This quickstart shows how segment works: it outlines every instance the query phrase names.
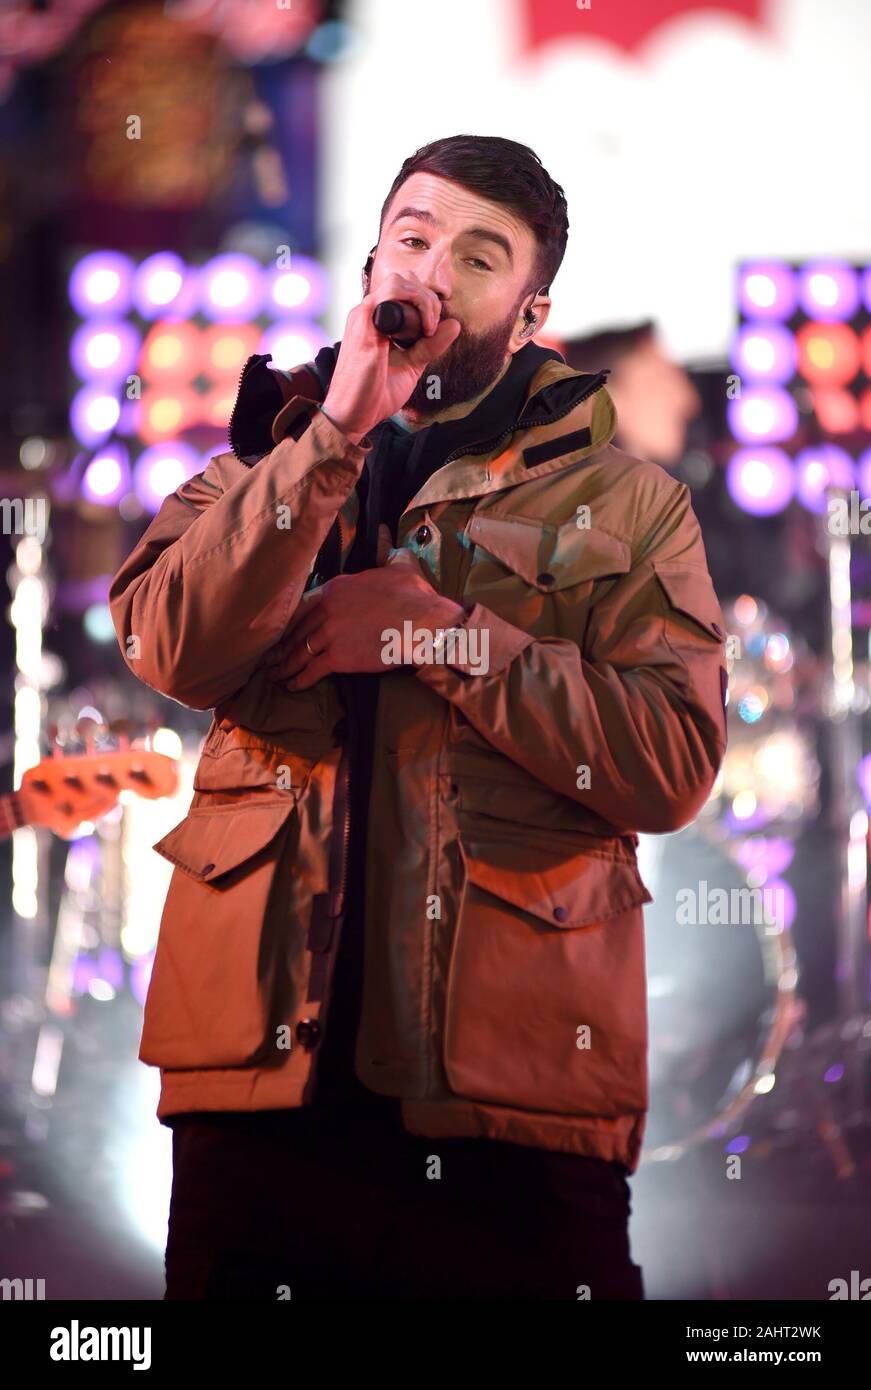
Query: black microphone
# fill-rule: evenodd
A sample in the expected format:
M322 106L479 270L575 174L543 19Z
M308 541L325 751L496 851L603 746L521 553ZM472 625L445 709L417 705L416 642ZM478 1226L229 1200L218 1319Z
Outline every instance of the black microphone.
M372 322L377 331L388 337L399 347L409 348L423 336L423 326L419 312L413 304L389 299L378 304L373 311Z

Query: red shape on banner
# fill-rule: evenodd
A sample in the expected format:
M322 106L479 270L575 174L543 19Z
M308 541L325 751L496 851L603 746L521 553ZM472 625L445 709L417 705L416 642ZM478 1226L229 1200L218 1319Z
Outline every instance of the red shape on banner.
M766 0L617 0L617 4L604 0L591 0L590 9L580 8L575 0L520 0L524 17L527 50L534 50L552 40L569 37L606 39L628 52L633 51L656 29L668 20L685 13L729 14L741 17L765 31Z

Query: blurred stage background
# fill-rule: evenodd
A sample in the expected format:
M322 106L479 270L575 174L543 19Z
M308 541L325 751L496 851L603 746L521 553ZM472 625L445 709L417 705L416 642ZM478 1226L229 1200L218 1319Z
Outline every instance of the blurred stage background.
M871 495L871 204L867 192L871 11L863 0L616 0L583 9L572 0L444 0L436 7L385 0L209 0L0 3L0 314L4 347L0 389L4 618L0 626L0 741L6 794L45 756L113 748L132 767L131 739L177 762L178 789L157 800L124 790L117 805L67 838L27 825L0 841L0 1277L45 1277L47 1298L160 1298L170 1172L169 1132L156 1122L157 1075L136 1060L142 1003L170 867L150 846L185 815L208 714L187 709L136 682L123 666L106 604L108 582L165 496L221 449L242 363L255 350L289 368L341 337L386 191L403 158L430 138L463 132L505 135L531 145L569 198L570 234L544 342L585 371L611 367L620 447L664 465L690 486L730 638L730 748L722 774L697 824L671 836L641 837L641 873L657 900L648 909L652 1106L644 1164L634 1179L633 1249L651 1299L826 1298L829 1280L868 1268L869 1086L867 836L871 555L858 500ZM681 926L674 902L689 873L715 890L771 889L779 906L775 921ZM852 531L828 526L829 501L854 495ZM728 1156L744 1157L742 1180L723 1179Z

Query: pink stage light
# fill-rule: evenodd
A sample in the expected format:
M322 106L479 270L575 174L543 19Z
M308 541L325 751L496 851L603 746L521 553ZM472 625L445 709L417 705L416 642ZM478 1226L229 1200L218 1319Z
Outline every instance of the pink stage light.
M120 381L135 370L141 343L140 334L126 321L98 322L91 320L81 325L74 333L70 346L70 358L72 366L81 380Z
M789 457L780 449L769 447L739 449L731 458L726 468L726 483L730 496L743 511L758 516L773 515L783 510L792 499L795 489L794 471Z
M92 384L85 385L74 397L70 409L71 426L77 439L86 447L94 447L103 443L110 437L119 421L120 403L116 395L101 384Z
M264 298L264 279L262 267L250 256L233 253L215 257L201 269L199 301L201 312L214 321L243 321L260 313Z
M797 299L797 287L794 273L789 267L779 262L769 261L746 263L739 268L737 293L738 301L745 316L749 319L789 319L795 311Z
M850 491L855 485L855 474L853 460L847 452L835 445L825 444L800 451L796 458L796 492L799 500L806 509L816 514L823 515L827 512L827 490L830 486Z
M318 316L326 306L329 296L328 278L320 264L311 258L300 255L293 255L290 268L274 269L266 274L267 296L267 305L273 316L280 317L295 314L309 318Z
M272 368L286 371L314 359L317 353L329 340L319 325L302 320L275 324L264 333L257 348L258 352L272 354Z
M731 364L742 378L771 384L782 385L790 381L795 374L797 353L794 335L787 329L778 323L751 323L743 325L738 331L731 355Z
M152 514L156 513L164 499L190 477L201 471L198 454L193 448L179 441L175 440L154 445L144 451L136 461L133 472L134 491L145 509Z
M848 389L840 388L814 387L811 392L814 408L820 428L827 434L842 434L851 432L859 427L860 419L860 404Z
M744 388L741 396L729 402L727 408L727 417L733 436L742 443L763 442L780 443L789 439L795 434L798 424L798 409L791 395L781 387L760 387Z
M113 251L99 251L88 254L79 261L72 271L69 282L69 295L73 306L83 318L97 313L105 317L123 316L130 307L133 266L128 257Z
M198 272L172 252L159 252L147 258L140 264L135 273L132 288L133 301L138 312L145 319L184 317L195 311L198 285Z
M859 282L857 272L842 261L815 261L804 266L799 273L798 289L801 306L809 318L825 322L842 321L853 317L859 305Z
M97 504L107 506L114 505L130 488L129 457L126 449L120 444L114 442L97 452L85 468L81 483L82 496Z

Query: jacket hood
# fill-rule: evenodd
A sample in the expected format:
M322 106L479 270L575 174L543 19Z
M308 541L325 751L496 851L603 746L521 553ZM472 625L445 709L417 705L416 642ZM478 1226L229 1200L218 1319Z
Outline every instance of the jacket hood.
M270 368L271 354L252 354L244 365L228 429L229 444L235 456L248 466L254 466L283 436L283 411L299 396L323 402L326 397L341 346L340 341L320 349L314 360L288 370ZM557 351L530 342L521 351L533 364L525 400L519 415L502 433L502 437L514 431L536 426L547 427L569 413L576 405L604 387L611 368L606 368L597 373L578 372L568 366Z

